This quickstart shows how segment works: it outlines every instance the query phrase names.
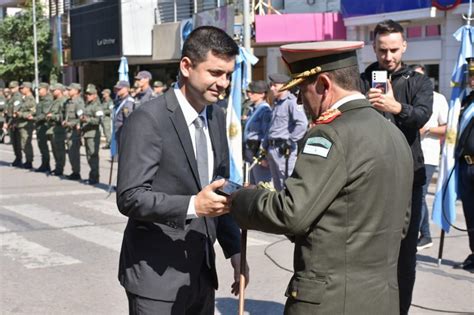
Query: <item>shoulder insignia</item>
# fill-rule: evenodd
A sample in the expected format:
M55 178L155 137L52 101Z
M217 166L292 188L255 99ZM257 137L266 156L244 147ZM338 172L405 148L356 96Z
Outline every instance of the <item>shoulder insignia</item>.
M305 144L303 149L303 153L307 154L320 156L326 158L327 158L328 155L331 148L333 144L331 141L323 137L319 136L315 137L308 138Z
M337 118L338 117L342 115L342 113L337 109L329 109L324 112L315 120L315 124L327 124L331 122Z
M296 110L299 112L304 112L304 106L299 104L299 105L296 106Z

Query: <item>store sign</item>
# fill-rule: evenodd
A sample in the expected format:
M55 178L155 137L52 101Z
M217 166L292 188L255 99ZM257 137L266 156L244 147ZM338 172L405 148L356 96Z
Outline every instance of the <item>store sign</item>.
M101 39L96 41L98 47L99 46L114 45L116 41L116 39L112 39L110 38L108 39Z

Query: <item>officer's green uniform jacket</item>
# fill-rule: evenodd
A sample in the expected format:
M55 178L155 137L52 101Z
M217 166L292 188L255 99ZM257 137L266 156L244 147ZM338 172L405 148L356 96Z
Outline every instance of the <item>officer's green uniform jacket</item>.
M53 98L51 94L48 94L43 97L40 97L39 102L36 107L36 122L37 126L44 125L47 121L46 116L50 110L52 106L53 102Z
M99 127L101 119L103 115L102 105L98 99L95 100L85 106L84 113L85 118L86 116L86 121L82 123L81 129L83 134L83 138L89 138L94 137L100 132Z
M27 96L25 96L21 105L17 111L18 122L17 126L20 128L32 127L33 125L34 120L28 120L27 117L31 115L31 116L35 116L36 109L36 105L35 98L31 95Z
M51 115L47 122L48 126L47 134L49 135L54 133L55 131L58 132L64 132L64 130L61 125L64 118L64 112L63 114L65 104L68 100L68 98L64 96L61 96L53 101L52 105L48 113L51 113Z
M76 98L72 98L65 104L64 115L64 119L66 122L66 127L68 131L70 131L80 125L80 121L79 118L82 113L83 115L85 105L83 99L79 96L74 97Z
M4 96L0 96L0 123L3 123L5 118L4 115L6 112L7 105L7 101L5 97Z
M7 123L9 123L11 127L16 126L18 122L18 117L13 118L13 112L18 111L22 104L23 100L23 96L18 92L14 92L11 97L7 103Z
M365 99L348 102L339 107L341 115L329 122L318 124L309 130L303 140L293 174L285 183L285 189L278 193L260 189L245 189L233 194L231 213L242 228L259 230L271 233L293 235L295 244L294 257L294 274L288 286L285 314L357 314L364 315L399 314L399 303L397 277L397 261L403 229L408 226L413 175L413 162L409 145L398 128L386 120Z

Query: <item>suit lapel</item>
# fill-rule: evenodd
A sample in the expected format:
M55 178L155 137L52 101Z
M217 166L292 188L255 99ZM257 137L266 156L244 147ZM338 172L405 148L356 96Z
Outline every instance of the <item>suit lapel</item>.
M195 157L193 146L189 133L189 129L187 125L183 114L173 89L170 89L165 95L168 110L170 111L170 119L180 140L180 143L186 155L188 162L190 166L195 180L198 186L201 187L198 172L197 163Z

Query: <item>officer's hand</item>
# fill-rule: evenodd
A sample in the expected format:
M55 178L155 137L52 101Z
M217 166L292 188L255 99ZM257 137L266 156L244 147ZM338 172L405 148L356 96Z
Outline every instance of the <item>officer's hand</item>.
M373 88L370 89L367 95L369 102L377 109L383 112L386 112L394 114L399 114L402 108L401 104L395 100L391 83L390 81L387 81L387 93L383 94L381 89Z
M197 217L212 217L219 216L225 214L229 212L229 201L227 197L222 196L215 193L215 190L223 186L225 182L225 179L220 179L213 182L202 189L196 196L194 200L194 204Z
M231 286L231 293L235 295L236 297L239 293L240 281L241 255L240 253L232 255L231 258L231 264L234 270L234 282ZM246 288L249 282L249 267L247 261L245 263L245 269L243 273L245 276L245 286Z

